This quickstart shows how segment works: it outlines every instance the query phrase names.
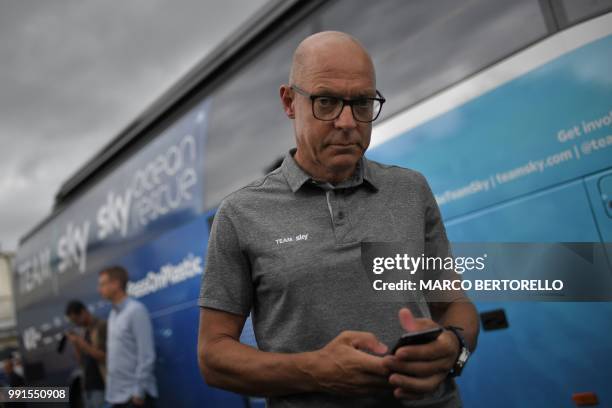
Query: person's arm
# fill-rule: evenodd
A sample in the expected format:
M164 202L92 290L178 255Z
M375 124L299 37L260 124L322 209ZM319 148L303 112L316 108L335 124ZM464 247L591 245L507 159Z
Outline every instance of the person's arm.
M70 332L66 332L65 335L68 340L73 346L73 348L77 362L80 364L82 363L82 358L81 354L82 354L81 348L79 344L82 343L80 342L85 343L84 339L80 336L74 333Z
M97 348L91 344L87 342L84 338L74 334L70 334L70 340L75 347L77 351L79 359L81 358L80 354L85 353L91 356L98 361L105 361L106 356L105 352Z
M387 347L379 342L372 333L346 331L341 334L320 350L293 354L264 352L239 342L239 337L245 321L244 316L202 307L200 313L200 322L198 344L198 361L203 376L209 385L248 395L275 396L316 391L340 394L367 394L391 389L387 381L388 371L383 365L383 359L361 350L366 350L380 354L386 352Z
M100 351L99 357L96 359L101 363L106 364L106 353L107 331L107 321L100 321L97 327L96 338L97 341L95 342L94 346L96 350Z
M154 346L153 331L151 321L148 312L142 305L138 305L133 311L131 318L131 325L136 343L137 366L135 368L137 383L132 393L133 396L140 400L144 399L145 393L145 383L153 375L155 359L156 358Z
M452 326L463 328L462 334L471 353L475 351L480 327L479 318L477 311L473 304L466 298L461 300L449 303L440 302L436 303L430 303L430 308L432 315L432 319L438 323L441 327Z
M450 290L448 291L434 291L426 295L427 300L433 320L442 327L449 326L457 326L463 329L462 333L471 351L475 350L479 331L479 323L478 314L474 306L462 290ZM442 217L434 195L424 177L422 183L425 212L425 251L427 255L443 258L452 257L451 245L448 239ZM461 275L452 270L433 271L439 280L461 280Z
M106 355L107 354L103 351L98 349L92 345L84 341L82 344L82 349L83 351L91 356L98 361L101 362L105 361Z

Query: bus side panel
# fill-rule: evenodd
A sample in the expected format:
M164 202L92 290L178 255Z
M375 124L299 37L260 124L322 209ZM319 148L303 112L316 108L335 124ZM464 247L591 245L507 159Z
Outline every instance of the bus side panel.
M612 264L612 171L607 171L587 178L585 182L594 216L597 222L597 226L603 242L607 243L608 259Z
M608 338L612 306L610 302L589 303L530 302L478 302L476 306L482 312L503 308L509 323L508 329L481 332L477 350L459 381L465 406L473 407L521 407L526 405L572 407L571 394L575 392L596 391L602 406L612 405L612 394L606 373L612 361L612 345ZM599 242L597 226L591 214L583 182L577 181L460 218L446 224L450 241L548 242L571 241ZM482 392L495 389L495 393Z
M160 386L159 406L168 407L196 407L213 406L234 407L245 406L245 397L216 388L210 387L204 382L199 371L197 355L197 334L200 308L192 303L181 310L171 310L164 314L157 314L153 320L155 335L156 348L158 355L156 363L156 377Z
M570 181L610 167L612 163L612 86L609 75L612 70L612 34L566 54L506 83L387 142L372 149L367 155L372 159L418 170L426 176L432 187L445 219L458 216L560 183Z

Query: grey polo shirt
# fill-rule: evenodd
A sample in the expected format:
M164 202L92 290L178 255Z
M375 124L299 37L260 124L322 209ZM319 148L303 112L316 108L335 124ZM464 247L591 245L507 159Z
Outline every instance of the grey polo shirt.
M360 242L389 242L412 241L422 242L425 254L435 255L439 242L448 242L436 202L425 178L416 171L382 164L362 158L353 176L349 179L336 185L316 182L296 164L291 150L279 168L226 197L220 205L214 219L209 239L206 264L198 305L245 316L251 313L254 331L259 349L271 352L294 353L320 349L344 330L370 331L391 348L403 331L398 323L397 312L403 306L409 307L417 317L431 317L425 297L388 300L374 296L361 263ZM312 407L343 406L352 407L389 406L457 407L460 402L454 383L448 379L429 399L402 405L392 398L348 398L316 393L294 395L267 399L270 407Z

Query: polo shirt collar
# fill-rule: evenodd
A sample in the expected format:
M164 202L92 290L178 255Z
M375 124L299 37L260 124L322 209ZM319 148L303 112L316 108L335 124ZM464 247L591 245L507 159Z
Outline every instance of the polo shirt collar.
M367 182L374 191L378 191L378 184L374 175L373 170L370 163L368 159L363 156L360 161L360 166L362 173L362 177L365 182Z
M303 170L297 163L293 157L297 149L293 147L286 155L281 165L281 171L285 177L293 193L298 191L306 182L314 182L310 175ZM335 186L336 188L351 187L358 186L362 184L368 184L374 191L378 191L378 187L369 162L365 157L362 157L358 163L355 172L351 178L342 182Z
M312 178L298 165L293 156L297 149L293 148L286 155L281 165L281 170L287 181L291 189L294 193L299 190L304 183L305 183Z
M112 308L118 312L121 312L127 305L130 300L129 296L125 298L121 301L121 302L115 305L112 305Z

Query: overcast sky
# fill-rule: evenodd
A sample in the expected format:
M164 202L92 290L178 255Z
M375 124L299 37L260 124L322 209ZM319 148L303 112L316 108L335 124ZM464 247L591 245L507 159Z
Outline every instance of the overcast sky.
M0 250L15 250L19 238L50 213L54 196L62 183L169 87L264 4L267 0L133 0L120 2L99 0L0 0Z

